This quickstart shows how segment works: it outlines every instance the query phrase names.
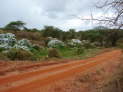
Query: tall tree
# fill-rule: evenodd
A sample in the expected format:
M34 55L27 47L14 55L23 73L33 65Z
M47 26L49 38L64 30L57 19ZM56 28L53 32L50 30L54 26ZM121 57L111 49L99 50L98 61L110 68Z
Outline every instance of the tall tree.
M112 16L107 16L102 19L97 19L100 21L104 21L106 24L106 22L112 26L114 26L118 28L119 29L123 27L123 0L100 0L100 3L96 5L97 8L100 9L98 8L104 9L111 10L112 14L113 12Z
M45 26L43 30L42 31L43 36L46 37L51 37L61 39L61 38L63 31L59 29L52 26Z
M76 38L76 33L75 29L69 29L68 34L69 32L68 38L71 39Z
M25 27L25 23L22 21L13 21L11 22L4 27L4 29L9 30L15 30L15 31L24 29Z
M123 0L102 0L100 5L99 3L97 6L97 8L106 9L108 9L112 11L113 15L111 16L107 16L102 19L98 19L98 21L101 21L105 23L109 23L107 24L113 27L116 27L118 29L122 29L123 27ZM117 42L121 37L119 33L120 32L116 32L120 30L118 30L114 29L116 30L110 31L109 32L108 38L109 37L108 39L110 40L112 46L116 46Z

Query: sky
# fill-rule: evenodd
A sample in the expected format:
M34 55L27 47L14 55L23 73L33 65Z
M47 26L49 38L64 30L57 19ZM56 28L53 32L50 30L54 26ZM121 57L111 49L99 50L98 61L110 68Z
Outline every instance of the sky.
M6 25L8 23L12 21L15 21L20 20L25 22L26 23L26 27L31 28L36 28L41 29L46 25L50 26L54 26L66 31L72 28L78 30L83 30L90 29L98 25L95 23L90 22L92 21L86 21L79 19L82 18L89 18L92 12L95 15L93 16L97 16L101 15L101 11L96 10L95 5L99 0L0 0L0 27L2 27Z

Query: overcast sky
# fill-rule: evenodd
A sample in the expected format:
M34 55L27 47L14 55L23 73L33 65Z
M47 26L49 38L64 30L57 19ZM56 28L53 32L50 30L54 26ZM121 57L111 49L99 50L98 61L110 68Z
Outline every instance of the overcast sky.
M64 30L69 30L67 29L73 28L79 30L83 30L92 28L95 25L88 21L83 21L78 18L80 16L83 18L87 18L91 15L91 11L94 12L94 15L100 15L100 12L97 12L97 9L96 11L94 5L98 0L0 0L0 27L2 27L4 26L11 21L21 20L22 21L26 22L27 24L26 26L30 28L36 28L40 29L43 28L44 25L49 25L53 26L58 27Z

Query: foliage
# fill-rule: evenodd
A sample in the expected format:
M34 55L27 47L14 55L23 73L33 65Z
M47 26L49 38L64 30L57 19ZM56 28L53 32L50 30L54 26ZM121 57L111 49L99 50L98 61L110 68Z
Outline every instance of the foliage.
M7 58L10 59L20 59L22 55L22 59L26 59L22 53L24 54L27 52L28 52L34 55L29 57L31 57L37 60L39 60L48 56L49 58L52 57L72 58L78 57L82 57L87 55L90 49L95 51L96 47L115 47L120 44L118 42L119 40L123 40L123 30L112 29L108 29L104 27L97 27L91 30L82 31L78 31L78 33L75 29L71 29L67 31L64 31L58 28L51 26L46 26L40 31L36 29L28 29L26 28L23 30L21 30L22 27L23 26L18 26L18 30L19 28L21 31L12 31L15 29L9 30L0 30L0 33L3 34L8 34L6 33L12 34L16 34L12 37L7 38L8 36L3 38L5 38L6 41L6 38L8 39L13 41L13 43L10 43L2 45L0 43L0 47L1 57ZM3 54L3 53L5 50L9 50L7 53L7 55ZM48 49L48 47L52 47L52 49ZM18 54L16 55L15 53L20 53L20 55ZM13 52L11 49L14 49ZM21 49L22 51L22 52L20 51ZM32 45L35 44L37 45ZM26 52L24 51L27 50ZM11 53L12 55L9 54ZM15 38L16 36L16 40ZM120 43L122 43L121 41ZM9 49L7 49L8 47ZM3 56L5 55L5 57Z
M6 25L4 29L7 30L14 30L15 31L20 30L24 28L25 23L21 21L14 21L10 22L10 23Z
M41 48L40 46L35 44L35 46L34 44L32 48L39 51Z
M68 46L73 47L81 47L82 46L82 42L78 39L73 39L67 42Z
M94 48L95 46L95 44L90 42L87 40L83 40L82 43L82 47L86 48L87 49Z
M68 39L72 39L76 38L76 34L75 29L69 29L68 34Z
M63 44L65 43L59 40L55 39L48 42L48 47L52 47L55 48L60 47L64 47L65 45Z
M91 49L87 49L82 47L80 48L75 48L77 47L72 48L68 47L63 47L65 48L60 48L58 49L60 54L62 58L69 59L81 59L91 56L96 54L94 53L96 53L100 51L100 49L95 48Z
M15 48L20 48L26 50L30 50L32 47L32 45L29 40L25 39L22 39L21 41L20 39L14 47Z
M110 16L106 15L108 16L102 15L104 16L101 15L102 18L98 19L96 19L100 22L98 23L103 23L103 26L105 24L107 26L114 27L118 29L122 29L123 25L123 7L122 3L123 5L123 0L99 0L101 1L97 3L99 4L96 5L97 8L111 11L113 13L111 15L113 16Z
M121 49L123 49L123 39L121 39L117 41L117 47Z
M13 48L9 50L9 52L8 50L6 54L9 59L14 60L33 60L34 58L33 59L33 54L29 51L28 51L21 49L17 49Z
M26 50L30 50L33 46L30 42L30 41L26 39L22 39L18 41L16 39L14 34L10 33L5 33L7 34L0 34L0 47L1 49L5 49L8 50L6 49L16 48L20 48Z
M77 48L77 53L76 51L77 55L83 54L85 50L85 48L81 47L82 48Z
M12 28L11 32L13 32L15 35L16 33L17 39L21 39L24 38L32 41L33 42L39 41L37 43L41 44L39 45L47 46L47 42L48 42L47 38L50 37L56 38L64 42L68 42L66 41L73 39L78 39L82 41L83 40L88 40L92 43L98 43L99 46L103 47L107 47L116 46L117 41L121 38L123 38L123 32L121 32L122 30L113 29L109 29L105 27L101 26L95 27L94 29L90 30L76 32L76 30L75 29L71 29L67 31L64 31L58 28L51 26L45 26L41 31L37 29L33 28L35 29L27 29L27 27L25 30L17 31L16 32L12 31L13 29ZM13 23L10 22L11 25L17 25L18 29L21 29L22 27L26 28L24 26L26 24L22 23L23 24L19 23L23 21L15 21L15 23L11 22Z
M53 58L53 57L57 58L61 58L60 57L59 51L55 48L49 48L48 55L49 58Z
M12 33L16 34L17 39L23 39L21 38L25 39L39 41L41 41L43 38L41 34L41 32L33 31L35 32L29 31L27 31L23 30L25 31L20 31L14 32Z
M12 48L16 43L15 35L11 33L8 33L4 34L0 34L0 48L7 49Z
M0 60L9 60L9 59L5 53L4 52L0 52Z
M5 51L5 49L4 48L0 48L0 52Z
M59 29L52 26L45 26L43 30L42 28L42 35L45 37L51 37L60 39L62 32L63 31Z
M97 30L107 30L110 29L104 26L98 26L92 29Z

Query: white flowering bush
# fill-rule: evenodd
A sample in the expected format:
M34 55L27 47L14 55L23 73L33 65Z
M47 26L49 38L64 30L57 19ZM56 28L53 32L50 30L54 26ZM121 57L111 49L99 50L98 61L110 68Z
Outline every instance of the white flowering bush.
M53 47L53 48L57 47L61 47L65 46L64 42L63 42L59 40L55 39L48 42L48 47Z
M17 44L12 48L16 48L19 49L20 48L21 49L28 50L29 52L30 48L26 46L21 46Z
M33 46L32 45L29 40L25 39L22 39L21 41L20 39L14 47L15 48L20 48L26 50L31 50L29 49Z
M69 40L67 44L72 47L77 47L82 45L82 42L78 39L72 39L70 42Z
M0 38L15 38L15 34L10 33L6 33L4 34L0 34Z
M17 42L14 34L10 33L5 33L7 34L0 34L0 48L7 49L9 49L13 47L16 43Z
M33 47L33 46L30 42L29 40L25 39L24 39L17 41L15 37L17 37L13 34L11 33L8 33L4 34L0 34L0 49L7 50L13 48L22 49L27 50L31 50L29 49Z
M23 40L19 40L17 44L21 46L26 46L31 47L32 45L29 40L25 39L21 39Z
M6 49L4 50L9 49L13 47L7 44L1 44L0 47L2 49Z

